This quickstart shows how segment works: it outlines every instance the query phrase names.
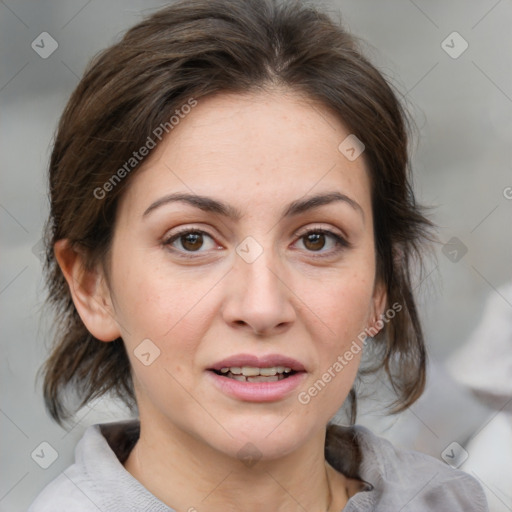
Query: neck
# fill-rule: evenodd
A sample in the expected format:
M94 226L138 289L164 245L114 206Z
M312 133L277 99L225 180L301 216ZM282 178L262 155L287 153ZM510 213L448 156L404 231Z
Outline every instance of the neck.
M239 511L254 512L264 510L275 512L293 511L328 512L341 509L348 499L343 475L335 471L324 459L325 431L319 433L293 453L276 460L260 460L255 463L233 459L179 430L171 431L148 427L141 422L140 437L125 463L125 468L154 495L164 503L178 512L214 512Z

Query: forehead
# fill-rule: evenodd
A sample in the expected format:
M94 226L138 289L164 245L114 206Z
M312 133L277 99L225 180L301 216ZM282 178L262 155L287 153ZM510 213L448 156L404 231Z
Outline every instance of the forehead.
M369 207L369 179L363 157L350 161L339 150L340 143L351 133L337 116L324 106L306 97L290 91L274 91L241 94L223 93L199 99L196 106L180 119L169 134L155 147L134 175L122 201L131 205L130 211L138 211L159 196L178 191L220 197L238 198L240 208L252 206L269 207L274 203L288 202L308 194L334 190L351 196L365 208Z

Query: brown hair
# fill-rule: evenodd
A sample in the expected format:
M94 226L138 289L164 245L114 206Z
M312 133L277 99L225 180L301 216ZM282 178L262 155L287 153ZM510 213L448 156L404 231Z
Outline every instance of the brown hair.
M97 193L132 156L133 151L144 145L156 128L167 123L174 112L192 99L219 92L245 92L279 85L301 93L333 110L345 126L365 144L364 156L370 173L378 278L385 282L389 305L399 302L404 308L375 338L372 344L381 352L372 371L384 368L398 396L392 413L408 408L422 393L425 381L425 346L412 291L410 267L414 259L421 262L420 246L432 225L422 214L411 189L408 147L408 117L388 82L359 51L356 38L345 31L326 14L303 2L263 0L185 0L169 5L137 24L118 42L94 58L72 94L60 120L49 167L50 213L45 232L46 253L45 270L49 304L56 312L54 346L43 368L45 405L52 418L60 424L71 416L63 402L65 391L77 392L80 408L93 399L112 392L132 409L136 406L130 365L123 341L101 342L89 333L77 313L66 282L53 254L55 241L68 238L73 246L86 249L88 269L101 262L106 270L118 202L137 166L99 198ZM355 419L355 391L352 397L352 423Z

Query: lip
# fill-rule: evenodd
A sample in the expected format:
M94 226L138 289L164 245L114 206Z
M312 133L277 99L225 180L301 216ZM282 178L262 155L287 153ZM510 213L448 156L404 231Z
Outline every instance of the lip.
M303 364L296 360L290 357L278 354L269 354L262 356L258 356L250 354L238 354L215 363L207 370L214 370L219 371L223 368L230 367L241 367L246 366L250 367L265 368L279 366L289 367L296 372L305 372L306 370Z
M258 357L250 354L237 354L216 363L206 370L207 379L211 379L212 384L224 394L235 399L248 402L272 402L284 399L297 389L307 377L307 372L303 364L290 357L278 354L270 354ZM217 374L214 370L219 371L223 368L230 367L242 367L244 366L263 368L281 366L291 368L295 373L281 380L273 382L242 382Z

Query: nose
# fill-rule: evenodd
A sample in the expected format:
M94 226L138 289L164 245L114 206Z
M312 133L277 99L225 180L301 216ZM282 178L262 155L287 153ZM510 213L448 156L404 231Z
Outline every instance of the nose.
M227 289L225 307L223 313L225 321L231 326L261 336L270 336L274 334L281 334L291 326L296 316L292 302L294 296L283 269L278 263L278 258L273 255L271 249L267 249L254 261L249 263L236 254L234 265L229 278L229 285Z

